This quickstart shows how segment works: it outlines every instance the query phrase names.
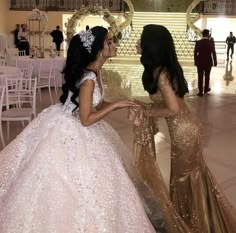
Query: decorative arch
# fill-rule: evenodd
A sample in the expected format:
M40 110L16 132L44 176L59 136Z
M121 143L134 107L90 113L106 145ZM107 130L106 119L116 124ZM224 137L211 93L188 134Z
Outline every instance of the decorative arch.
M200 29L194 25L195 21L191 18L191 14L193 10L200 2L204 1L206 0L194 0L189 6L186 12L186 20L188 28L192 30L197 36L201 36L201 29Z
M29 21L38 21L43 22L43 24L41 29L42 30L38 32L40 33L42 37L46 31L48 23L48 17L46 13L46 12L41 11L38 9L33 9L31 13L29 15L27 19Z
M28 28L30 32L30 38L34 37L35 35L34 26L34 22L37 22L38 32L35 33L38 34L39 46L39 49L44 48L44 38L43 38L47 28L48 22L48 17L46 12L41 11L38 9L33 9L31 13L29 15L27 19L29 27Z
M75 29L78 22L80 20L89 15L94 15L103 16L104 21L105 21L110 25L111 31L110 29L111 33L115 36L118 36L124 28L125 28L131 24L133 17L134 11L134 7L131 0L125 0L123 1L127 3L129 10L129 11L126 15L126 19L123 23L119 24L117 22L115 18L113 17L108 9L103 9L103 7L98 5L91 6L87 6L87 7L83 6L78 10L69 18L67 23L65 23L67 40L69 42L76 32Z

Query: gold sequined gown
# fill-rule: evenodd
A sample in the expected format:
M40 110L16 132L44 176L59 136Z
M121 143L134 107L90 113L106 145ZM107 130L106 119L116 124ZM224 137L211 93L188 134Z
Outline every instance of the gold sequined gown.
M130 117L134 124L134 155L136 159L136 167L146 183L156 196L159 201L163 216L166 223L166 230L170 233L236 233L236 214L217 184L214 178L205 163L202 153L202 126L199 120L191 113L183 99L178 98L180 109L179 114L165 117L167 122L168 127L171 140L171 163L170 194L168 191L156 160L155 155L155 149L154 134L158 131L156 123L159 117L145 117L142 111L136 112L131 112ZM150 96L154 103L151 108L158 109L165 105L160 93ZM155 218L150 217L155 226Z
M202 140L203 136L201 123L189 110L184 100L179 99L180 111L178 115L166 117L168 127L171 140L171 166L170 189L170 193L171 199L175 206L178 212L187 224L189 226L196 232L203 233L232 233L236 232L236 217L235 212L220 189L211 173L206 165L202 155ZM160 95L152 95L151 98L157 105L162 105L164 104Z

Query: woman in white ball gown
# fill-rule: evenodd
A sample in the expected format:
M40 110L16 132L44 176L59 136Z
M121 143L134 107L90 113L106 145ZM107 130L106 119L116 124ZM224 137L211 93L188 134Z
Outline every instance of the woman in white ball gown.
M80 33L74 36L70 43L64 73L65 82L63 86L63 93L60 99L63 104L57 104L46 109L34 120L29 124L21 134L0 153L0 233L7 233L132 233L155 233L154 229L145 213L141 200L128 174L132 166L131 157L115 131L102 119L113 110L137 105L131 101L123 100L110 104L103 101L104 92L100 76L100 69L107 59L116 55L116 49L111 37L106 29L102 27L95 27L88 31Z

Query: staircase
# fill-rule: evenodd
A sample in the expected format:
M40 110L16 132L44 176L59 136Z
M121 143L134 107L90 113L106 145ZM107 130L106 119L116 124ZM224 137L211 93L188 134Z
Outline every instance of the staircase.
M175 45L179 61L181 64L184 71L185 77L188 81L190 90L195 90L197 81L196 69L193 65L193 59L194 43L188 41L186 33L186 25L185 13L176 13L170 12L166 13L158 12L135 12L134 15L132 25L133 29L128 29L125 34L126 39L122 40L118 49L118 57L111 59L112 61L105 64L104 69L105 73L104 77L107 77L104 82L107 89L106 91L108 99L111 98L129 98L141 96L147 96L147 92L144 91L141 79L143 71L143 68L139 60L139 55L136 54L136 44L141 35L144 26L148 24L157 24L164 25L171 32ZM198 15L193 14L193 19Z
M167 27L171 32L176 31L184 31L186 30L186 26L185 13L162 12L161 12L135 12L133 19L133 25L134 29L141 31L142 31L143 26L147 24L159 24Z
M135 45L140 36L144 26L148 24L157 24L162 25L168 28L171 33L174 40L175 45L178 58L180 62L189 63L193 64L193 56L194 44L193 42L189 42L186 33L186 13L160 12L135 12L134 15L132 25L133 28L126 32L127 39L124 39L121 43L118 52L119 58L127 58L131 59L136 57L137 58ZM196 14L193 14L192 18L196 18Z

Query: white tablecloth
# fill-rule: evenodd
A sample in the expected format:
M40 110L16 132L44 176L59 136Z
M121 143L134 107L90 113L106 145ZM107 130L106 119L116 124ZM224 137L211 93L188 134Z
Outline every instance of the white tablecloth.
M12 57L12 60L13 58L16 62L16 59L29 63L31 63L34 67L36 71L39 69L39 65L41 60L51 62L52 60L55 66L58 70L62 70L64 67L66 59L63 57L58 57L52 58L48 57L44 58L31 58L28 56L20 56L16 57Z
M11 75L15 76L16 74L16 76L20 73L20 69L16 68L18 67L6 66L0 66L0 85L5 85L5 79L3 79L7 76Z
M20 72L20 71L17 67L7 66L0 66L0 77L2 77L6 75L14 75Z
M55 58L45 57L47 58L31 58L28 56L21 56L13 57L15 56L11 57L11 63L12 61L15 65L17 58L20 62L21 61L32 64L34 68L33 72L33 76L36 77L38 77L38 72L40 64L40 61L46 61L50 62L52 61L56 70L57 85L61 86L62 80L62 76L61 72L63 69L67 58L61 57L56 56Z

